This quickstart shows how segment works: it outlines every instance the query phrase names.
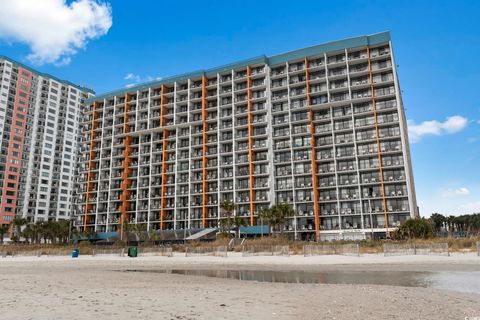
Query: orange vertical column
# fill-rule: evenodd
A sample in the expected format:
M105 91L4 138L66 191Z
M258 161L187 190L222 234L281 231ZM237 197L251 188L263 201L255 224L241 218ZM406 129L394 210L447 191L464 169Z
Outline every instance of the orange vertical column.
M93 161L95 157L95 151L94 153L95 144L95 140L96 118L96 110L97 102L94 102L92 108L93 108L92 113L92 118L90 134L90 143L89 158L87 178L86 202L85 209L84 221L83 230L86 231L87 229L87 225L89 222L89 212L91 211L92 205L90 204L90 200L91 192L93 188L92 178L93 172L92 173L93 167Z
M373 82L373 76L372 72L370 50L367 46L368 66L369 76L372 99L374 118L374 122L376 134L377 151L379 164L379 169L381 188L382 197L384 210L384 214L386 230L386 236L389 237L389 228L387 210L386 202L384 181L382 160L381 155L381 151L379 137L379 131L377 115L376 108L376 100ZM372 226L374 221L371 221Z
M253 160L254 162L253 147L253 138L252 113L251 115L252 109L252 102L251 104L252 93L251 86L252 88L251 77L251 67L247 65L247 98L248 120L248 134L249 156L249 171L250 177L249 181L250 189L250 224L252 227L255 223L255 219L254 214L255 208L254 197L255 199L254 180L254 165Z
M166 162L167 154L167 144L168 130L165 129L165 119L166 93L167 89L165 85L161 85L160 120L160 124L163 131L162 156L162 185L161 189L160 226L161 230L165 229L165 211L166 201L165 197L167 180L166 182L166 174L167 166Z
M130 191L131 181L129 177L132 171L130 167L132 162L131 153L131 141L132 137L128 135L129 131L128 120L128 102L129 97L128 94L125 94L124 113L124 120L123 133L127 135L123 138L123 144L124 148L123 155L124 159L122 165L122 169L123 169L121 177L122 179L121 187L122 193L120 199L122 202L120 209L121 214L120 225L121 231L123 235L123 225L125 221L128 221L128 215L130 195Z
M207 201L208 201L207 197L206 192L208 186L207 177L207 157L206 157L208 149L207 145L207 132L208 126L206 121L207 117L207 104L206 100L207 92L206 85L207 87L207 80L204 75L202 78L202 111L203 133L202 139L203 143L203 161L202 166L203 170L202 183L202 225L205 229L207 226L207 222L206 218L208 214Z
M306 57L304 61L306 70L306 87L307 103L309 107L310 130L311 140L311 155L312 177L313 194L314 202L314 208L315 230L316 240L319 241L320 223L320 210L319 205L318 184L316 154L315 148L316 144L315 133L314 114L313 109L311 102L310 92L309 75L309 67L308 60Z

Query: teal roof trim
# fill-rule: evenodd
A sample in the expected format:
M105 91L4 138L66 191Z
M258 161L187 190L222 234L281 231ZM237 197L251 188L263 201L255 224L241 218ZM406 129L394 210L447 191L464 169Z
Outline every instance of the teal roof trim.
M205 70L196 71L187 73L164 78L162 79L144 83L139 85L121 89L108 92L101 95L92 97L86 100L86 103L90 103L96 101L103 100L103 99L124 94L130 92L147 90L151 87L158 87L163 84L171 84L175 82L179 82L184 81L191 79L200 78L204 76L212 76L222 72L227 71L233 69L238 69L251 65L265 63L267 62L267 56L260 56L258 57L252 58L234 63L229 64Z
M97 232L92 239L95 240L105 240L118 237L118 232Z
M236 62L213 68L209 69L205 71L205 75L208 76L217 75L215 74L220 73L234 69L239 69L244 68L249 65L252 65L268 63L268 59L265 55L261 55L263 56L260 56Z
M169 77L127 88L125 88L109 92L87 99L86 103L102 100L111 97L124 94L129 92L142 91L155 86L159 86L163 84L171 84L175 82L184 81L190 78L200 78L203 76L210 76L230 70L243 68L249 65L255 65L264 63L270 65L275 65L302 58L312 56L317 56L329 52L358 47L375 45L390 42L390 33L387 31L366 36L360 36L313 46L289 52L268 57L264 55L209 69L196 71L175 76Z
M252 226L240 227L240 233L246 235L266 235L270 234L270 229L268 225L258 225L256 226Z
M6 60L27 70L40 76L52 79L66 85L72 86L81 91L90 93L91 94L95 94L95 92L91 89L75 84L69 81L60 79L47 73L43 73L13 59L3 55L0 55L0 59Z

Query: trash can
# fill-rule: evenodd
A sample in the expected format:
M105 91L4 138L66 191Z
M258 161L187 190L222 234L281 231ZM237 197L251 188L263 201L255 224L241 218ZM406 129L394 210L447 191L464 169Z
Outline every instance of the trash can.
M128 250L128 256L131 257L137 257L138 252L137 247L129 247Z
M78 249L74 249L72 252L72 258L78 258L79 256L79 251Z

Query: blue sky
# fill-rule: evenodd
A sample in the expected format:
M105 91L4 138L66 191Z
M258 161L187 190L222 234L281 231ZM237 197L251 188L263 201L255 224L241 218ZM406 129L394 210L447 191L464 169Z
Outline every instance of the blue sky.
M200 69L204 69L263 54L270 55L320 43L387 30L391 32L407 116L415 142L411 146L417 194L421 214L427 216L432 212L457 214L480 211L480 101L478 93L480 70L478 59L480 45L480 1L282 1L133 1L115 0L98 4L91 0L70 1L56 0L3 0L0 16L0 53L34 66L39 70L94 88L98 94L134 83ZM47 11L51 16L39 14Z

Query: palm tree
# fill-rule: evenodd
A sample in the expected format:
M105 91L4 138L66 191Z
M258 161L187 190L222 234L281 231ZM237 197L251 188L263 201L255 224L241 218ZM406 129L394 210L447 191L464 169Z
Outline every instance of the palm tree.
M446 217L442 215L437 213L433 213L430 218L434 226L436 232L440 232L444 224L447 220L447 218Z
M292 206L288 204L283 203L281 204L276 204L269 208L263 210L259 215L266 221L269 226L269 230L272 232L277 229L280 228L280 234L284 231L279 227L285 223L286 218L293 216L295 212Z
M50 235L49 225L44 221L38 221L34 224L38 226L38 234L40 239L44 238L43 239L44 243L47 243L47 241Z
M27 239L30 239L31 243L38 243L39 241L39 237L41 234L41 228L39 223L38 222L36 223L32 223L27 225L22 232L22 236Z
M43 223L43 236L46 244L47 240L50 240L51 244L55 244L59 235L59 225L57 222L49 220Z
M81 239L83 235L83 233L80 229L76 228L72 228L74 229L71 232L71 237L74 241L74 246L77 246L79 241L79 239Z
M220 224L221 228L225 230L228 234L230 232L232 224L234 223L233 219L236 207L237 207L233 202L229 200L226 200L221 203L220 204L220 208L223 210L224 214L220 216Z
M70 220L61 220L57 222L56 221L57 227L57 233L56 235L60 242L64 244L68 242L68 239L70 231L70 224L71 226Z
M477 213L472 215L471 226L471 231L473 234L478 236L480 233L480 214Z
M16 241L20 240L21 235L22 231L22 226L26 225L28 223L27 219L20 217L15 217L12 222L14 227L14 237L16 240Z
M451 215L447 217L447 222L449 235L450 237L454 235L453 234L456 222L456 217L452 215Z
M9 231L10 227L10 225L8 224L3 224L1 225L0 226L0 244L3 244L4 240L4 238L5 234Z
M235 232L235 236L236 238L240 238L240 228L243 226L247 226L248 224L246 218L238 216L234 216L231 220L234 227Z

